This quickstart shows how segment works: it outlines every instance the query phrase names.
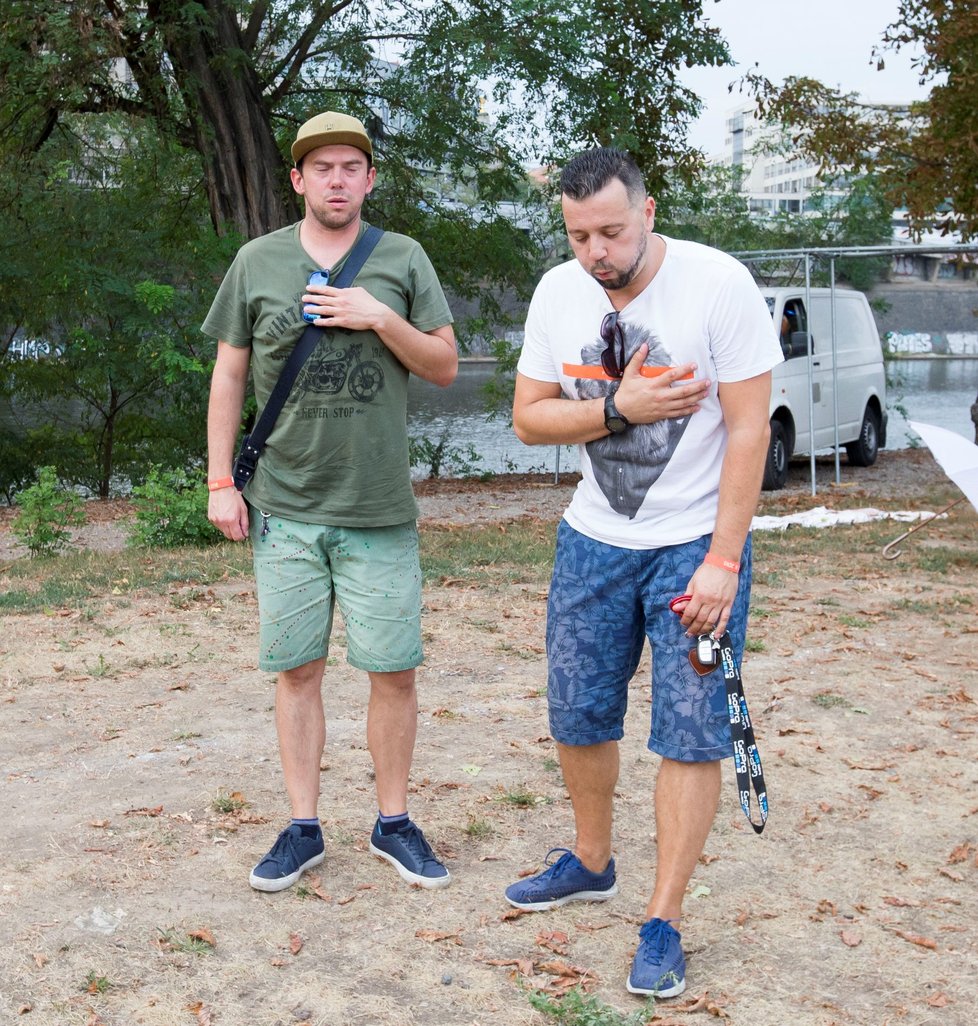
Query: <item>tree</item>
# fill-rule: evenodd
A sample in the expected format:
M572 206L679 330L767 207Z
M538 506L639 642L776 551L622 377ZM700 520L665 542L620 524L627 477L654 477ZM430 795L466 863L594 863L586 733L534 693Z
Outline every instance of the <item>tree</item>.
M441 0L415 5L396 0L329 0L319 8L294 0L86 0L66 5L59 0L0 0L5 34L0 49L0 139L30 161L58 133L71 132L77 114L122 114L153 126L156 137L194 153L215 231L253 237L297 218L299 209L288 185L286 153L299 123L319 109L341 109L362 117L374 137L383 174L366 213L386 228L431 236L433 261L452 292L472 295L488 282L525 287L534 247L518 227L494 213L496 203L522 192L527 162L560 160L568 149L601 141L623 143L638 156L654 189L669 165L693 167L684 131L700 104L676 78L682 65L726 63L730 58L717 30L702 23L703 0L614 4L607 0L511 0ZM477 202L464 211L454 199L461 182L472 186ZM484 99L492 117L481 114Z
M56 465L61 479L83 485L102 498L108 497L118 476L137 482L152 462L180 468L199 460L204 447L203 411L211 347L198 328L212 295L216 276L230 254L207 227L205 211L183 189L189 177L184 155L158 148L151 161L132 162L125 151L109 147L93 125L84 134L48 147L52 162L48 175L0 163L0 306L8 323L6 347L0 351L0 393L9 399L16 423L0 461L0 479L23 485L25 453L40 463ZM26 338L44 340L33 358L17 358L9 342L14 336L9 324Z
M810 78L789 78L779 87L757 74L750 76L765 115L795 128L795 142L821 163L824 170L847 168L854 172L873 171L891 207L907 209L911 226L917 233L937 223L945 233L956 230L966 242L978 236L978 108L973 100L978 93L978 5L972 0L900 0L898 18L887 30L875 54L879 70L885 69L885 52L914 45L923 51L914 60L922 84L934 82L927 99L902 108L865 104L856 93L842 93Z

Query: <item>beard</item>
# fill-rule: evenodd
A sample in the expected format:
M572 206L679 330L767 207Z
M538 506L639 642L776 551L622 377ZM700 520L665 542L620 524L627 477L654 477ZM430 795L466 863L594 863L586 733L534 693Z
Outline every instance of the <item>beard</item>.
M340 210L335 210L326 202L313 206L309 201L307 196L306 205L307 213L311 214L318 224L327 229L335 231L343 229L358 219L361 211L361 207L348 206Z
M591 275L606 291L616 291L627 287L635 278L644 262L648 246L648 234L642 234L641 243L632 264L624 271L610 279L602 279L595 277L595 271L616 270L607 266L595 265L591 270Z

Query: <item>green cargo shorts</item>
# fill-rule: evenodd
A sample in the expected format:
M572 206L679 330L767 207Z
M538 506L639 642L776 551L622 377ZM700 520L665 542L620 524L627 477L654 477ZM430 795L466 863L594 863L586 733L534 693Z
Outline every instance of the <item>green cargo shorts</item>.
M413 521L388 527L355 528L303 523L251 509L251 532L260 616L260 669L281 672L327 656L335 605L339 604L346 626L348 663L369 672L397 672L417 667L423 659L420 624L421 584L417 524Z

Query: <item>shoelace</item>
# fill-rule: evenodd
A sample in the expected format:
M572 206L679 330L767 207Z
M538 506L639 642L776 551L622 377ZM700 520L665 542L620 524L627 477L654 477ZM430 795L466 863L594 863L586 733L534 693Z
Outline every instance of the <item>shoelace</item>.
M288 828L280 834L272 848L268 853L263 861L267 863L272 862L280 862L284 861L284 856L288 855L292 855L295 861L298 861L294 839Z
M566 856L573 856L573 852L565 848L553 848L548 851L544 864L551 868L548 876L552 879L556 878L568 869L572 862L572 860ZM563 853L555 860L550 859L555 853Z
M648 946L642 949L643 959L649 964L656 966L661 965L669 944L669 925L667 921L655 920L644 924L640 929L639 933L642 941L647 942Z
M411 823L409 827L399 831L404 844L413 855L423 864L437 861L431 848L426 839L416 825Z

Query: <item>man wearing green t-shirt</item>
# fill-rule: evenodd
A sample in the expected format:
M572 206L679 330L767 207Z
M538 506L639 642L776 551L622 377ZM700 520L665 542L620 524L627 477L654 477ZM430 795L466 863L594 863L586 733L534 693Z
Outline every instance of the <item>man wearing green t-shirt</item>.
M374 765L379 814L370 839L370 851L391 863L404 880L430 888L446 886L451 878L407 813L407 786L416 733L415 669L422 661L417 511L410 480L406 410L409 374L445 387L455 379L458 363L450 310L432 266L420 244L404 236L385 232L349 289L308 283L312 272L327 270L334 281L366 227L360 210L375 181L372 145L361 121L328 111L302 124L292 148L291 184L306 203L302 221L251 241L240 249L218 292L202 330L218 340L208 414L210 519L230 540L253 542L260 615L260 668L277 673L275 717L284 776L293 819L251 873L250 886L263 891L284 890L325 857L318 811L320 762L325 743L325 719L321 691L334 607L338 602L346 624L348 662L369 674L367 739ZM231 469L250 369L259 409L265 404L287 358L306 327L305 312L324 333L299 375L243 495L232 486Z

